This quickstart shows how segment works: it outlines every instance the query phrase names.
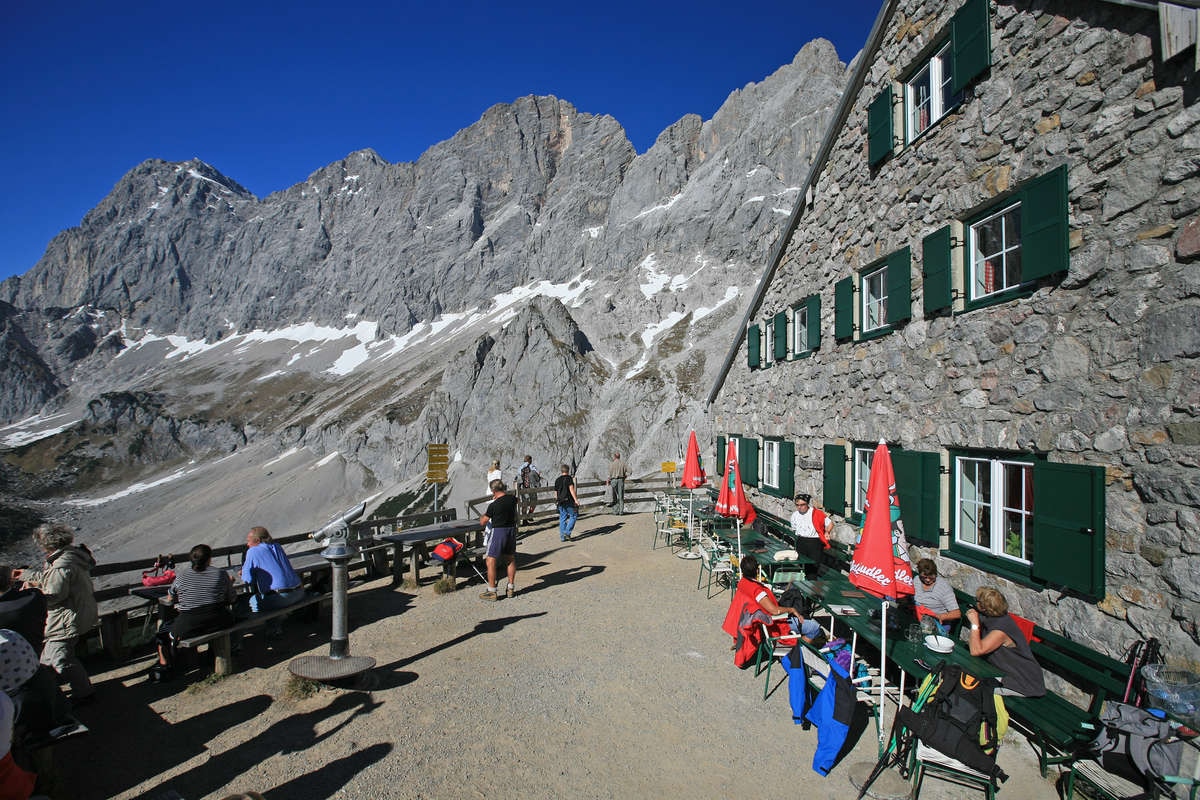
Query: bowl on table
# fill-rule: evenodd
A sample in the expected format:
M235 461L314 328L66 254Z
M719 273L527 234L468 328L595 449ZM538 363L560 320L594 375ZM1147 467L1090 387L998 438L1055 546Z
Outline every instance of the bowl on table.
M948 637L930 634L926 636L924 640L926 648L934 652L945 654L952 652L954 648L954 641Z

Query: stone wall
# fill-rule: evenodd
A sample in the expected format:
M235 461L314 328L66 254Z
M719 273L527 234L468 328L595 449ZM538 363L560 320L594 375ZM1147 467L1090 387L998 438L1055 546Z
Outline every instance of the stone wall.
M1105 2L993 2L991 69L966 90L961 106L873 171L867 164L866 109L887 81L897 81L944 34L959 3L902 2L888 24L845 123L754 321L761 321L813 293L822 294L822 344L810 357L751 372L743 348L708 415L713 437L727 432L788 438L796 442L796 489L821 497L822 444L846 440L871 442L881 438L907 448L942 452L957 447L1045 453L1048 460L1102 466L1106 475L1106 596L1098 603L1001 580L941 555L937 560L956 585L970 591L985 583L998 584L1018 612L1117 656L1136 638L1158 636L1172 662L1200 664L1200 369L1200 108L1191 51L1167 64L1157 59L1157 15ZM925 320L922 311L922 238L952 219L963 219L1026 181L1065 163L1069 169L1070 269L1026 297L993 306ZM904 245L912 247L912 320L886 336L859 343L833 340L833 284ZM785 501L756 494L751 500L776 514L789 512ZM841 523L837 537L851 541L856 531Z

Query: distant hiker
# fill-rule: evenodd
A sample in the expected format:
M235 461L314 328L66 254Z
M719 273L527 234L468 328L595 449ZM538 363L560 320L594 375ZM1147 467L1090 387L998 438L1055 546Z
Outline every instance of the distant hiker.
M533 513L537 502L536 489L542 486L542 477L540 471L533 462L532 455L525 455L523 463L518 472L516 484L521 500L521 515L529 515Z
M517 523L517 498L506 493L506 485L500 480L494 480L491 484L493 499L486 509L480 520L484 526L491 525L491 533L487 540L485 557L488 585L486 590L480 596L482 600L493 601L498 600L497 578L498 565L501 561L505 563L508 580L506 590L506 596L511 599L515 593L516 566L515 562Z
M577 490L568 465L563 463L560 468L561 473L554 484L559 515L559 523L560 541L569 541L578 518L579 512Z
M502 479L502 474L499 460L492 460L490 469L487 474L485 486L485 495L490 496L491 492L490 486L492 481Z
M621 516L624 512L624 488L627 475L627 470L619 452L614 452L612 461L609 468L607 484L610 488L610 506L615 506L615 513Z
M75 653L78 638L95 626L98 617L91 572L96 563L87 547L74 545L74 531L65 524L42 524L33 531L33 538L46 555L44 567L41 571L26 570L13 572L29 587L40 588L46 599L48 610L41 662L54 669L60 680L70 683L72 704L78 705L91 699L95 691L85 669Z

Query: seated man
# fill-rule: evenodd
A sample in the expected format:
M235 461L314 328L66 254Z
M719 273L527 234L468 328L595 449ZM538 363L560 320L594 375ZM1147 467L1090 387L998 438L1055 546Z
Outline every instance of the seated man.
M67 702L58 685L57 675L50 667L40 664L33 648L20 634L8 629L0 629L0 693L10 699L13 707L12 732L13 741L17 743L42 741L48 738L52 730L75 722L69 715Z
M304 599L305 595L300 577L291 566L288 556L281 546L274 542L266 528L257 525L247 533L247 550L241 572L243 581L251 587L250 609L255 612L268 611L286 607Z
M932 612L942 634L949 632L951 624L961 619L961 611L953 589L949 582L939 577L936 564L932 559L922 558L917 563L918 580L914 586L914 601L917 606L921 606Z

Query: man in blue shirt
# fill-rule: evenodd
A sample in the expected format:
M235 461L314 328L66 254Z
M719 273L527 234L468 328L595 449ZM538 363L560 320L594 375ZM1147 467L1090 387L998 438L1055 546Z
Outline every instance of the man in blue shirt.
M251 529L247 535L247 550L242 568L241 579L253 589L250 601L251 609L256 612L269 611L289 606L302 600L305 596L300 577L292 567L286 553L281 546L273 542L267 528L258 526Z

